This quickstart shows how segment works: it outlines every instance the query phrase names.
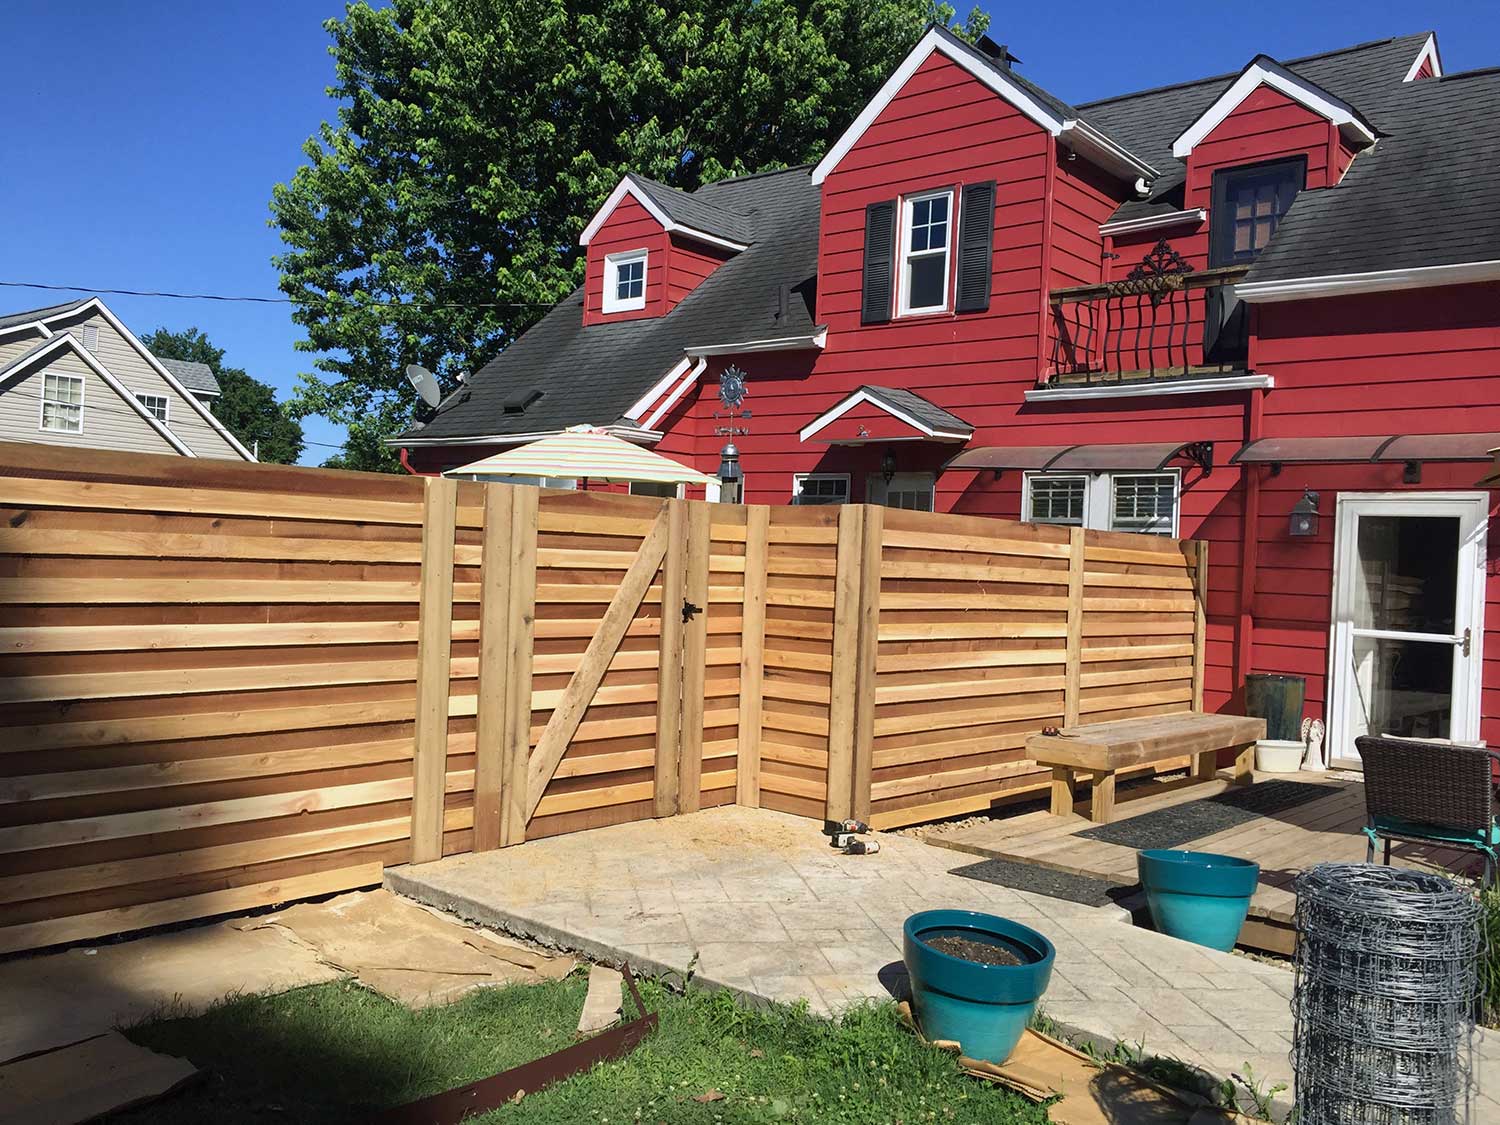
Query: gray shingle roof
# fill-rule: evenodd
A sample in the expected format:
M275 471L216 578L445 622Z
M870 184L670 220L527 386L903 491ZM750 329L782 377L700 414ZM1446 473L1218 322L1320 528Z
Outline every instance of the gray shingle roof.
M74 301L17 312L0 316L0 328L4 328L27 323L68 312L85 304L90 298L83 298Z
M1373 148L1358 156L1337 188L1301 193L1247 276L1246 283L1500 259L1500 79L1500 70L1488 70L1405 84L1402 97L1383 106L1379 124L1385 134Z
M675 222L702 232L720 237L744 245L753 240L754 225L744 216L706 199L631 173L628 178L650 197L653 202Z
M932 429L949 432L973 433L973 426L962 419L910 390L872 385L866 385L859 388L869 394L871 398L920 421Z
M749 247L726 261L664 317L583 326L581 290L575 291L481 370L424 426L412 428L405 436L426 438L548 432L578 423L613 423L683 356L685 347L812 333L820 197L805 167L720 181L700 188L691 198L720 210L740 215L749 226ZM523 401L535 390L542 396L521 412L506 413L505 403ZM786 314L777 319L781 285L793 287Z
M221 394L221 388L213 371L208 365L197 362L157 357L158 361L169 371L190 391L214 394Z

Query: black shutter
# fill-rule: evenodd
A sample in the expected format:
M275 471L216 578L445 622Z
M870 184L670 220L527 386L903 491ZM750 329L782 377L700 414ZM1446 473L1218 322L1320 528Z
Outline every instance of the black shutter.
M989 308L990 300L996 182L992 180L963 186L961 203L955 310L959 312L984 311Z
M861 322L866 324L883 323L890 321L892 312L896 228L896 200L867 205L866 214Z

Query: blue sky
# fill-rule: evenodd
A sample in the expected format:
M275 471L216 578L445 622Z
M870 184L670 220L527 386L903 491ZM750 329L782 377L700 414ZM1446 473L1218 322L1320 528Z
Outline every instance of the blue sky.
M0 280L115 288L278 296L270 258L281 245L266 221L272 184L289 179L301 160L300 145L335 108L324 92L333 75L321 21L344 10L339 0L8 0L0 8L0 37L7 45L7 66L0 74L0 101L10 125L8 173L0 179L0 214L6 217ZM1433 27L1448 72L1500 64L1500 6L1488 0L1415 4L1382 0L1330 3L1259 0L1239 14L1223 4L1125 5L1076 0L1069 4L986 5L994 17L990 33L1022 59L1024 73L1059 96L1075 102L1240 68L1257 51L1284 58ZM285 306L108 296L107 301L133 329L201 327L229 361L286 393L313 358L292 348L299 334ZM316 463L332 453L341 432L321 419L308 419L306 461ZM0 287L0 312L42 305L70 296Z

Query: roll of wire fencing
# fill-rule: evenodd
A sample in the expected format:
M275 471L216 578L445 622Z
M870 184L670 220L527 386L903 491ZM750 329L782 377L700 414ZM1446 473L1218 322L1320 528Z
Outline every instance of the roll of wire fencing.
M1293 1053L1298 1125L1449 1125L1468 1120L1472 1048L1481 943L1478 902L1473 891L1437 874L1364 864L1322 863L1306 869L1295 881L1297 942Z

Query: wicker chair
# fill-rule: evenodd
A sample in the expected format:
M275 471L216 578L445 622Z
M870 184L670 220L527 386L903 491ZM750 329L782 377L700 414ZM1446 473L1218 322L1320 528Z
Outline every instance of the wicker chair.
M1376 840L1384 840L1384 862L1389 865L1392 840L1418 842L1480 852L1485 858L1483 885L1490 886L1500 860L1500 827L1496 820L1494 765L1500 754L1479 747L1387 737L1365 736L1355 739L1363 764L1368 821L1363 833L1368 837L1367 862L1373 862Z

